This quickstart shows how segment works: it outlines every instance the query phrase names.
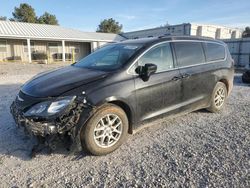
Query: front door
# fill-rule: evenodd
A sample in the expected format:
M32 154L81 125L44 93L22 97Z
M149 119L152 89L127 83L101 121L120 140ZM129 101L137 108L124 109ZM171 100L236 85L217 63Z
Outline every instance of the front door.
M180 74L179 70L175 68L173 60L172 51L169 42L167 42L156 46L152 48L143 55L137 62L137 66L143 66L148 63L151 63L157 65L157 72L150 76L149 81L143 81L138 74L135 78L136 97L137 103L137 113L140 121L144 120L163 114L171 112L177 109L179 103L181 98L181 83Z

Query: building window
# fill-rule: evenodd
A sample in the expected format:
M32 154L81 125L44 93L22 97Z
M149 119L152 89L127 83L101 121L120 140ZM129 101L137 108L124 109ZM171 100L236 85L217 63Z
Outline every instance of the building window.
M0 40L0 52L7 52L7 41L5 40Z
M70 48L70 52L73 53L74 52L76 54L80 53L80 46L76 45L78 46L71 46Z
M76 48L74 49L75 53L80 53L80 48Z
M27 41L25 41L24 43L23 41L24 52L27 53L28 53L28 48ZM34 42L30 42L31 52L31 54L34 50L35 52L35 47Z
M58 43L54 42L50 42L52 43L48 43L48 46L50 53L58 53L59 51L59 47Z

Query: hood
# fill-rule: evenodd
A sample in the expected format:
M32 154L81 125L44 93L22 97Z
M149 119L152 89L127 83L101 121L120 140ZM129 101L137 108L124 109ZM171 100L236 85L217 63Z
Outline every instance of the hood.
M55 97L60 95L65 92L85 84L104 78L107 74L106 72L95 70L86 69L73 66L68 66L63 68L62 68L41 74L36 76L25 84L21 89L22 92L28 95L35 97Z

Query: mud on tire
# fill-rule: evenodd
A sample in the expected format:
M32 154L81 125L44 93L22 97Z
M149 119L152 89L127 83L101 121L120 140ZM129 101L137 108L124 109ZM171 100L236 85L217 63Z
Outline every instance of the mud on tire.
M215 86L214 90L213 91L211 99L210 106L207 110L214 113L219 112L224 106L228 93L227 88L225 84L221 82L218 82Z

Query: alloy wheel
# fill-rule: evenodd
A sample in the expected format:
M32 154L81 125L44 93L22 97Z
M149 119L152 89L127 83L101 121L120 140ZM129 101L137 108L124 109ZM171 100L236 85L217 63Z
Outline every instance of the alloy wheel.
M94 132L94 140L96 144L100 147L105 148L110 147L117 143L120 138L122 133L122 129L123 125L121 120L117 115L113 114L107 114L100 119L95 127Z
M223 106L226 96L226 93L224 88L223 87L219 87L221 88L218 88L215 94L214 103L215 101L215 105L217 108L221 108L219 107Z

